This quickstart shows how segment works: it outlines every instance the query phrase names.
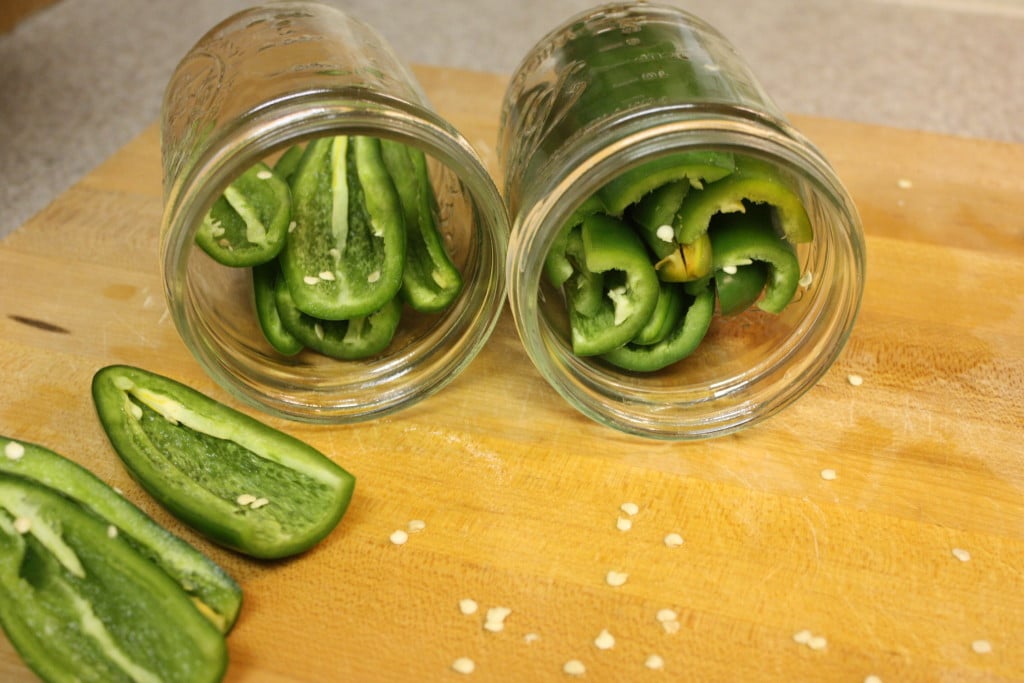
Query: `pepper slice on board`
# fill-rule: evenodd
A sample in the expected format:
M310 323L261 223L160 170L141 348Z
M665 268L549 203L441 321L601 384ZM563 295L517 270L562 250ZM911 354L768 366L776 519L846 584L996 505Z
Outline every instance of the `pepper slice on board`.
M201 683L221 680L228 665L224 635L197 610L188 596L166 572L141 554L124 538L109 534L109 524L59 492L29 479L0 472L0 623L25 663L46 681L123 681Z
M708 331L713 316L715 299L713 290L709 287L695 296L683 293L680 298L685 311L680 317L677 326L663 339L655 344L645 345L630 343L601 355L604 360L622 369L641 372L650 372L662 369L689 356L699 345ZM682 290L685 285L673 284L668 285Z
M280 558L303 552L321 540L338 524L349 503L355 483L353 476L311 446L174 380L130 366L116 365L100 369L93 378L92 393L98 416L111 442L132 476L158 501L174 515L214 541L245 554L261 558Z
M388 301L379 309L366 316L345 320L321 320L305 314L296 307L286 284L279 282L275 294L276 307L283 327L294 338L307 347L332 358L343 360L356 360L372 356L385 350L393 338L401 319L402 305L397 297Z
M697 191L691 192L680 209L675 224L677 241L682 244L690 244L707 231L713 217L720 213L744 212L750 204L764 204L771 207L771 220L777 232L791 243L798 244L812 241L813 233L809 218L801 200L774 169L763 161L750 157L739 157L736 162L736 172Z
M593 355L605 353L628 342L641 330L657 305L659 294L659 280L642 241L630 227L617 219L597 213L585 219L581 227L581 233L584 259L582 265L591 274L601 274L603 282L599 308L594 314L584 314L580 309L577 291L570 280L564 288L568 303L573 351L578 355Z
M778 235L772 226L769 206L751 206L745 213L725 214L716 217L709 232L712 245L713 267L717 277L727 270L748 268L755 262L765 263L769 272L765 283L763 297L756 303L759 308L770 313L780 313L792 299L799 285L800 267L794 248L786 239Z
M444 247L444 240L438 228L436 200L430 179L425 155L421 150L395 141L381 139L381 148L383 162L397 189L405 216L406 234L406 252L401 291L403 298L414 310L430 313L440 311L450 305L462 290L463 280Z
M287 183L264 163L256 163L227 187L208 212L196 233L195 242L218 263L234 267L246 267L264 263L274 258L283 248L291 217L291 196Z
M379 138L338 136L320 138L309 143L291 181L294 226L280 255L281 266L296 306L306 314L325 320L343 320L366 316L380 308L400 291L405 260L406 234L404 214L398 193L383 163Z
M116 529L116 534L172 577L192 599L200 611L223 632L228 632L236 621L242 601L241 588L221 568L195 548L159 525L141 510L89 471L71 460L41 446L0 437L0 471L35 481L59 491Z

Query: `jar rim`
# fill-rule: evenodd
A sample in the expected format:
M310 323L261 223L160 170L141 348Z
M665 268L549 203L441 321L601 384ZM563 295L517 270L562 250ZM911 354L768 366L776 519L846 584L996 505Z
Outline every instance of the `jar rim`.
M561 147L562 157L546 162L543 173L533 177L523 191L515 216L507 259L509 302L518 332L534 365L563 398L590 418L628 433L661 439L682 440L729 434L775 414L807 392L833 363L846 342L860 307L866 264L862 229L856 208L821 151L787 123L751 110L706 103L643 112L605 126L578 143ZM829 224L824 232L815 225L815 241L836 276L831 284L815 290L815 297L827 295L828 300L820 299L782 347L747 372L685 387L655 388L627 373L597 369L592 362L575 357L567 345L546 323L538 305L544 259L564 223L582 202L615 176L661 155L712 148L765 158L797 176L809 191L818 209L826 212Z
M429 109L357 88L336 90L317 89L267 103L219 129L217 138L208 140L199 155L185 163L165 192L160 249L161 269L171 316L181 337L205 371L232 394L249 404L278 416L310 422L348 422L373 418L394 412L435 393L457 376L476 356L493 331L502 310L505 293L504 261L511 223L501 195L475 150L461 133ZM431 342L372 363L362 363L346 384L309 379L300 387L278 369L242 369L238 358L224 351L211 333L203 330L186 282L195 232L209 207L231 181L252 164L297 142L331 134L370 135L389 138L417 147L452 171L468 196L476 224L476 275L445 317L452 320L431 333Z

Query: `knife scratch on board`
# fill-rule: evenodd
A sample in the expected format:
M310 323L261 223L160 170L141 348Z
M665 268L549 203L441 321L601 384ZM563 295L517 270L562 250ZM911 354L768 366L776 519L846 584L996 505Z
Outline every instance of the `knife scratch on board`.
M8 316L9 319L27 326L35 328L43 331L64 334L70 334L70 330L56 324L30 317L13 314Z

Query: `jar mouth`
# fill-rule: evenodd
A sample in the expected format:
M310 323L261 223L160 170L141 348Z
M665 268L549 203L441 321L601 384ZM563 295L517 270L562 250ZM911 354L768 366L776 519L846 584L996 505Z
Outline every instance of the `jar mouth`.
M203 155L189 161L166 190L161 243L161 264L170 314L183 340L205 371L234 396L270 414L306 422L343 423L378 417L399 410L440 390L468 365L492 333L504 303L505 277L503 268L509 233L509 217L496 186L473 148L457 131L429 110L361 90L336 92L314 91L273 102L238 119L205 146ZM365 360L337 360L305 350L293 357L277 354L262 336L253 305L249 269L232 269L213 262L195 243L195 233L207 211L226 186L250 166L297 143L331 135L363 135L392 139L425 152L441 210L441 227L464 278L462 292L445 312L419 315L406 308L398 334L385 352Z
M833 363L846 342L860 306L865 268L863 236L856 209L822 154L785 122L724 105L701 105L649 111L607 127L582 144L562 146L573 158L551 159L544 177L532 179L525 187L515 218L507 263L510 305L518 332L534 365L558 393L586 416L624 432L667 440L688 440L728 434L772 416L807 392ZM562 226L583 201L619 174L661 156L684 151L725 151L762 158L787 175L800 195L814 227L814 241L797 249L802 271L811 281L779 315L753 310L727 319L716 315L706 338L692 355L654 374L626 372L598 359L578 357L572 351L562 296L544 280L543 262Z

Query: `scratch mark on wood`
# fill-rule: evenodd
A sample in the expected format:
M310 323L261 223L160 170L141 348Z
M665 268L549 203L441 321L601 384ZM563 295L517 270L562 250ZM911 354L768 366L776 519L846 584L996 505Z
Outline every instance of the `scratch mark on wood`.
M58 325L46 321L19 315L9 315L8 318L14 321L43 331L64 334L70 334L70 330Z

